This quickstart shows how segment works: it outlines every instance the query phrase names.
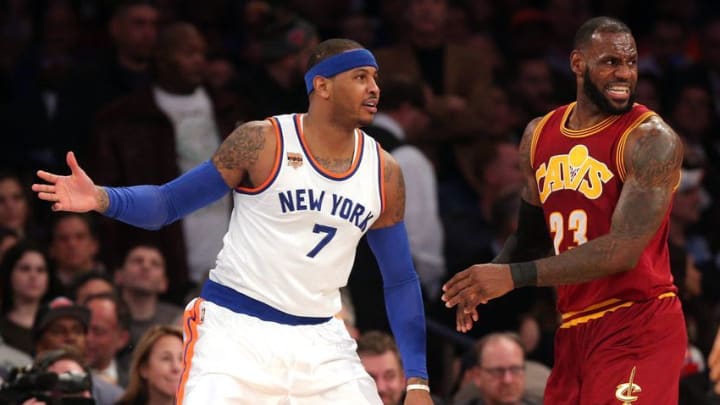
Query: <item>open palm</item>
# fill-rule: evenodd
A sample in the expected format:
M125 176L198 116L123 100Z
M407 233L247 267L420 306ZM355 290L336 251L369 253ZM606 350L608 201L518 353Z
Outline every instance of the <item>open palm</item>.
M59 211L87 212L98 208L98 189L90 178L78 164L73 152L68 152L66 161L71 171L71 175L65 176L59 175L39 170L36 176L50 184L32 184L32 190L38 193L38 197L43 200L53 202L52 211Z

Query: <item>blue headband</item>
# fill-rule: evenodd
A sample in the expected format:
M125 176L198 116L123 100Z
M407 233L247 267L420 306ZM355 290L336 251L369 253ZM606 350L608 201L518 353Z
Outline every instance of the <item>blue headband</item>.
M370 66L378 68L377 63L372 53L365 49L353 49L333 56L326 59L312 67L304 76L307 92L309 95L313 90L313 80L315 76L320 76L328 78L332 77L340 73L359 67Z

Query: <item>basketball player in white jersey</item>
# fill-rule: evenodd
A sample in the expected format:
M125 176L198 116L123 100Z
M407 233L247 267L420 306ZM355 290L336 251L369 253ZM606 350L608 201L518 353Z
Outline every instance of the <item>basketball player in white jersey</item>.
M418 279L413 267L403 220L405 202L403 178L398 164L369 137L357 129L372 122L381 93L376 83L377 65L373 55L354 41L333 38L318 45L311 56L305 80L309 98L308 113L278 116L241 125L222 144L212 159L163 186L97 187L78 164L72 152L68 153L69 177L38 171L38 176L49 184L32 185L40 199L53 202L52 210L81 212L94 210L127 223L155 230L233 191L234 209L221 252L200 297L188 303L184 321L185 337L184 369L177 397L178 404L382 404L373 381L365 371L355 351L356 346L340 320L333 317L341 307L339 288L346 284L360 237L366 233L383 275L387 313L402 356L407 383L406 404L431 404L425 358L425 321Z

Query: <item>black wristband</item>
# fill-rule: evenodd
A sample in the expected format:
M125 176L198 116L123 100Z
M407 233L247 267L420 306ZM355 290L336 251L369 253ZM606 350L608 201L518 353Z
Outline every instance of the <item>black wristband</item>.
M529 286L537 286L537 266L533 260L529 262L511 263L510 266L511 277L515 288Z

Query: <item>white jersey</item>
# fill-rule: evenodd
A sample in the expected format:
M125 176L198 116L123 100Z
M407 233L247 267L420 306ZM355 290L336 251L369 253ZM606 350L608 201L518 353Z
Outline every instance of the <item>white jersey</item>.
M278 152L273 170L267 181L255 188L237 188L234 193L234 207L227 233L215 267L210 273L210 279L291 315L311 317L331 317L341 310L340 287L346 285L354 259L358 241L380 215L383 207L382 168L381 148L371 137L358 130L356 134L355 150L352 163L348 172L339 174L326 171L315 161L304 140L302 129L302 115L293 114L271 117L278 141Z

